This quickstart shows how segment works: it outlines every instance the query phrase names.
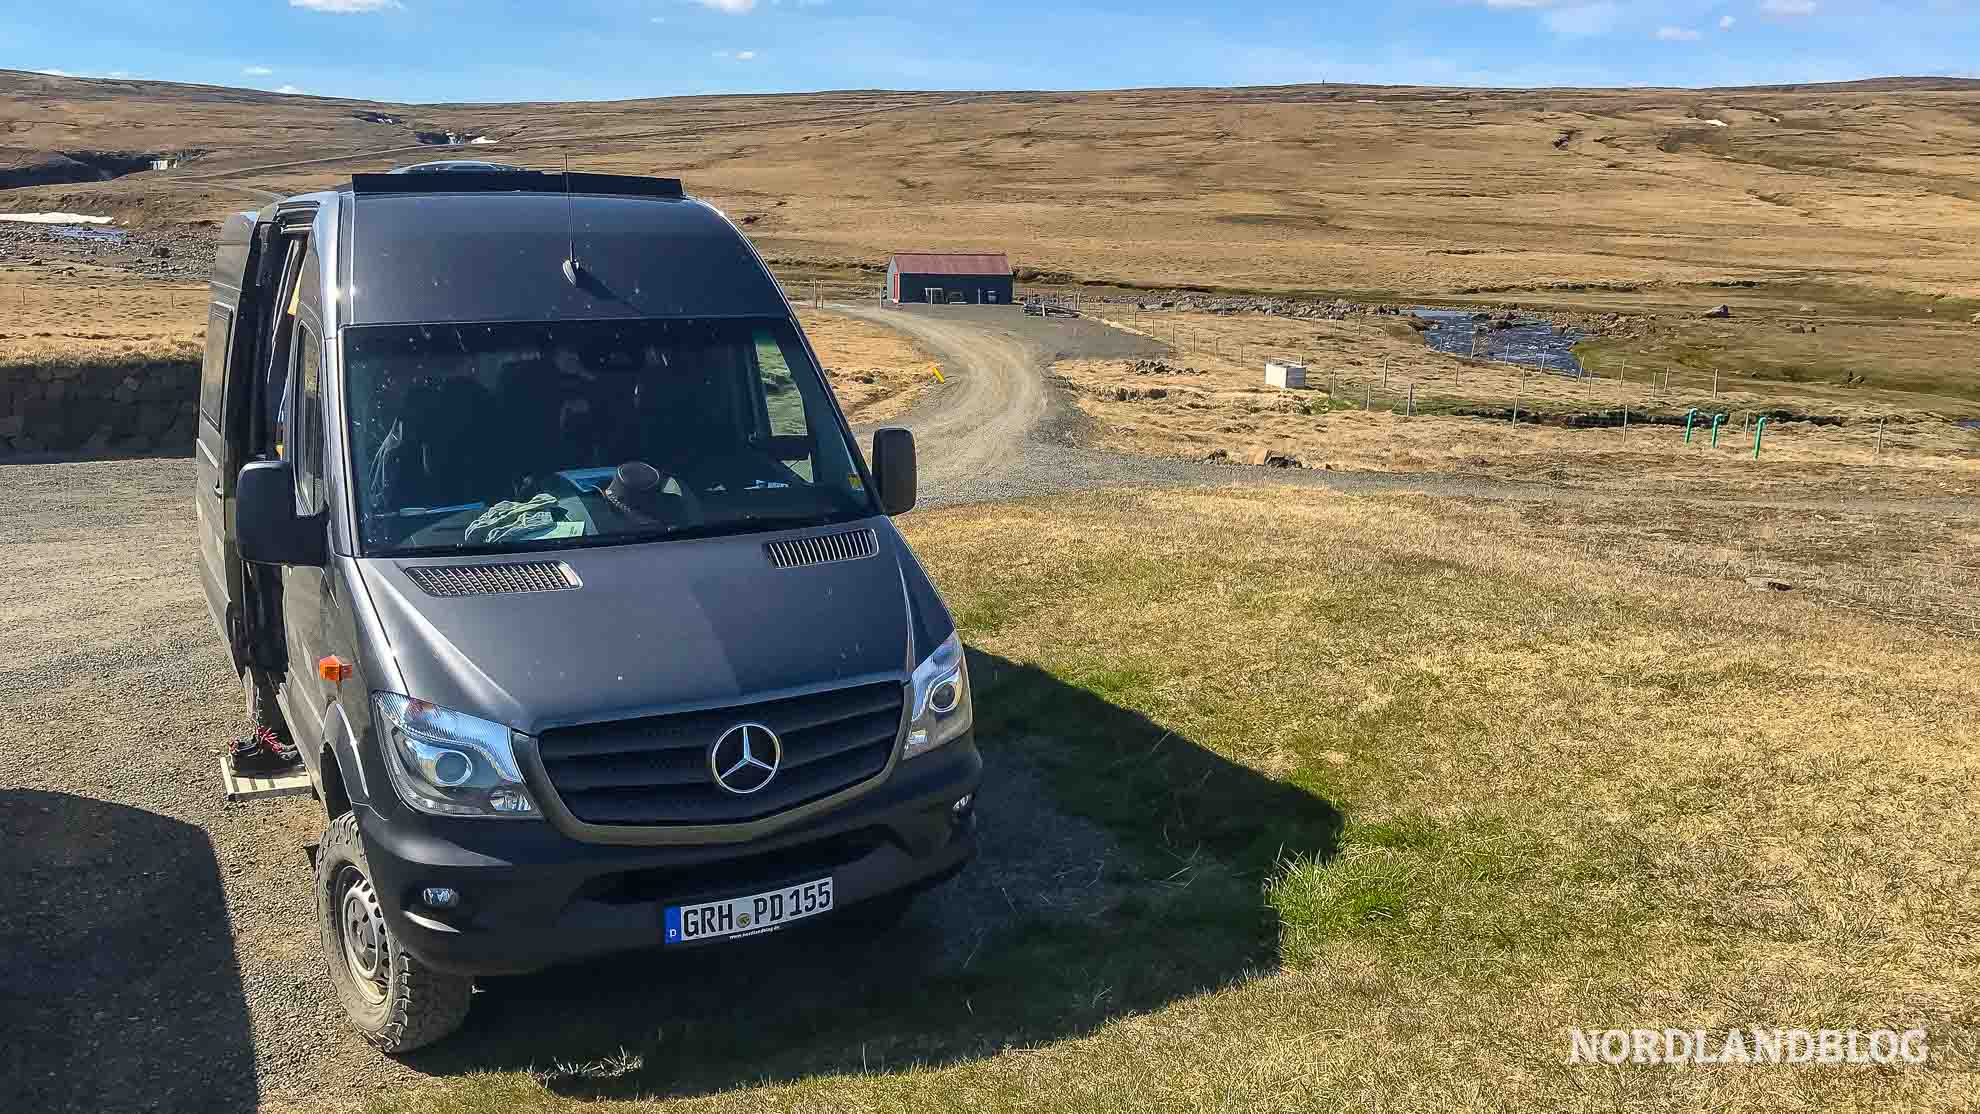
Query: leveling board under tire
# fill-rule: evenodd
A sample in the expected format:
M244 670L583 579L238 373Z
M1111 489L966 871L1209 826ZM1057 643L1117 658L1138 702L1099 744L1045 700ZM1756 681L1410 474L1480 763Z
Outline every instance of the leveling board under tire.
M749 896L665 908L664 942L669 945L704 943L735 939L774 931L789 923L831 911L833 907L833 879L827 877Z

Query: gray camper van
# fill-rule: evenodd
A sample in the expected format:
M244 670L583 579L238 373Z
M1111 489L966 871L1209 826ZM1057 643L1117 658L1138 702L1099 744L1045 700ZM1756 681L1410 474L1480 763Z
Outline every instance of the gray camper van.
M262 738L299 762L327 815L315 869L318 917L330 978L352 1022L377 1047L400 1052L443 1038L464 1020L474 975L525 971L616 951L718 945L817 918L877 929L973 857L979 761L964 654L945 605L889 519L914 503L915 447L906 429L877 431L870 464L861 455L789 305L751 246L724 216L663 178L472 170L442 174L356 175L344 189L296 197L226 221L214 269L197 442L196 502L203 586Z

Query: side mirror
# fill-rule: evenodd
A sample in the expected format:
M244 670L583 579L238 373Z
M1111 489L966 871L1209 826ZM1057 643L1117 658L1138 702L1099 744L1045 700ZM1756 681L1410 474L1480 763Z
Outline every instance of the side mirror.
M890 516L902 514L912 509L916 500L917 474L914 440L910 430L899 427L886 427L874 431L872 468L883 513Z
M261 461L246 465L239 474L236 495L235 521L238 547L244 560L266 564L323 566L327 558L326 524L323 516L301 516L296 512L293 467L286 461Z

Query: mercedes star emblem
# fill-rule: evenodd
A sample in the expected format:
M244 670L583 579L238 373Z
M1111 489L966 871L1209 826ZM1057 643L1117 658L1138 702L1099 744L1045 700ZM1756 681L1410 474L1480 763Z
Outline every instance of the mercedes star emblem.
M709 753L709 769L716 783L728 792L744 796L761 790L774 779L782 760L781 742L771 729L755 722L733 726L717 739Z

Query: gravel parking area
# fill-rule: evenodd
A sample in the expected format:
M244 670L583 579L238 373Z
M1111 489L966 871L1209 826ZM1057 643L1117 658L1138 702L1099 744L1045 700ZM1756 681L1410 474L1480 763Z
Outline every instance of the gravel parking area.
M319 806L304 797L230 805L222 799L216 763L242 717L237 687L206 613L195 565L189 458L0 464L0 498L9 528L0 535L0 627L11 635L0 678L12 738L0 752L0 878L0 954L23 959L0 987L0 1109L226 1110L352 1107L375 1093L462 1071L610 1056L616 1034L652 1029L661 1009L718 1009L771 968L795 994L856 994L863 973L964 964L987 935L1031 911L1076 912L1113 852L1103 835L1050 811L1021 764L994 761L982 792L988 805L980 864L930 899L883 946L819 949L805 937L764 941L749 963L699 956L691 980L671 957L644 956L519 979L486 980L467 1030L455 1040L403 1062L381 1057L348 1031L324 978L313 918L310 854L323 826ZM1050 408L1032 360L1042 348L1019 332L984 328L988 352L913 416L929 463L923 481L931 504L1055 489L1071 481L1031 462L1053 435L1038 432ZM969 435L987 409L1004 414L995 441ZM934 334L964 346L967 324L930 321ZM540 1023L545 1015L574 1019L548 1040Z

